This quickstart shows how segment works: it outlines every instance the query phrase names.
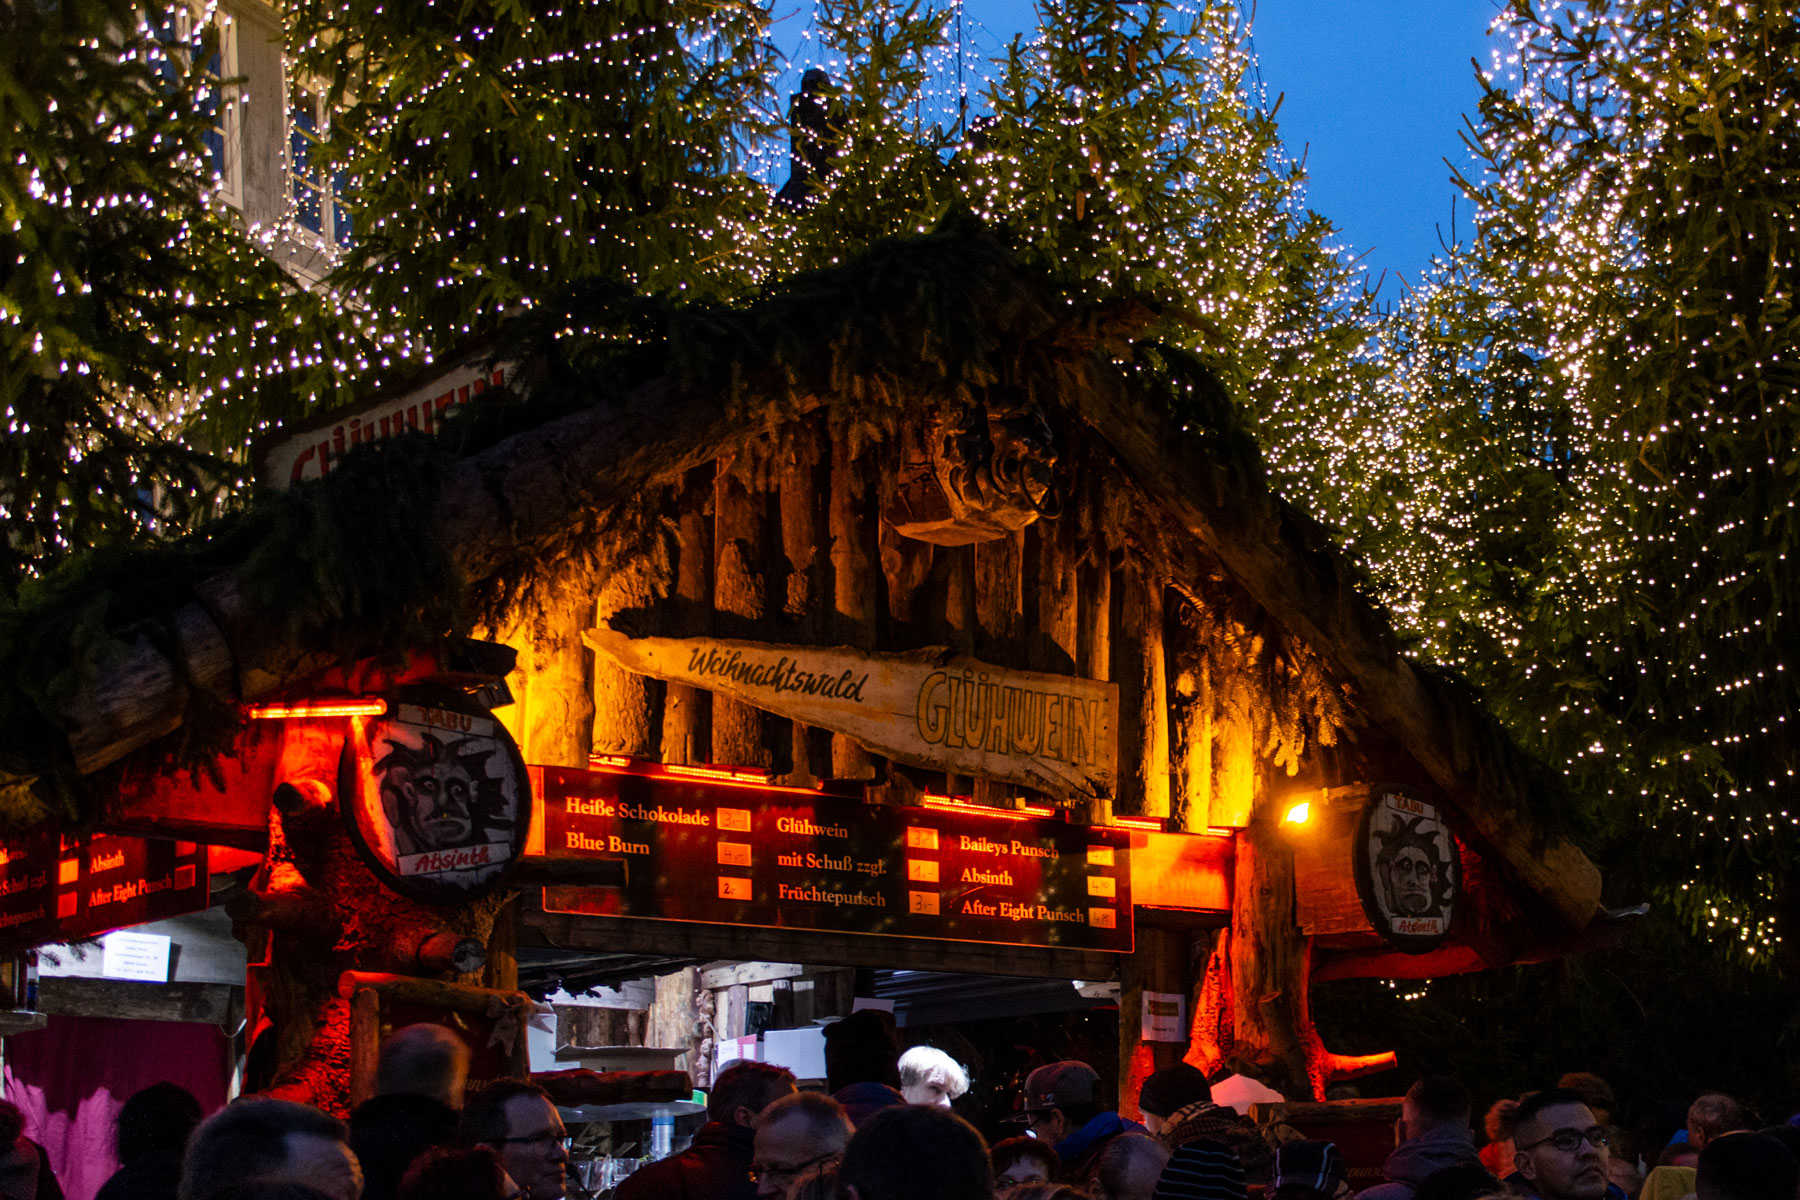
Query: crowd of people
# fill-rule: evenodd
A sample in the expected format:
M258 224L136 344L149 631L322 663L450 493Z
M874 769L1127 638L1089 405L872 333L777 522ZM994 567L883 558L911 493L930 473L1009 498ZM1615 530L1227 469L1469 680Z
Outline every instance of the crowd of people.
M860 1014L827 1028L827 1091L802 1090L786 1068L748 1060L722 1070L709 1094L705 1122L682 1151L643 1166L616 1187L616 1200L1248 1200L1664 1200L1796 1200L1800 1191L1800 1121L1762 1129L1747 1107L1723 1094L1703 1094L1684 1109L1656 1111L1630 1133L1615 1124L1616 1097L1602 1078L1582 1073L1487 1110L1478 1148L1469 1091L1453 1078L1427 1076L1407 1090L1381 1180L1354 1187L1338 1147L1280 1124L1259 1123L1213 1100L1209 1077L1183 1063L1153 1073L1137 1096L1141 1124L1106 1105L1101 1077L1088 1064L1070 1059L1040 1066L1026 1077L1013 1123L1023 1128L992 1143L950 1107L970 1087L966 1071L946 1053L924 1045L899 1056L890 1025L874 1014ZM192 1096L168 1083L133 1096L121 1110L117 1141L120 1166L97 1200L577 1200L564 1121L547 1092L528 1081L507 1079L467 1088L468 1052L460 1039L442 1027L421 1024L396 1031L382 1046L374 1094L343 1122L311 1106L273 1098L245 1097L205 1120ZM25 1136L18 1109L0 1100L0 1200L63 1200L42 1148Z

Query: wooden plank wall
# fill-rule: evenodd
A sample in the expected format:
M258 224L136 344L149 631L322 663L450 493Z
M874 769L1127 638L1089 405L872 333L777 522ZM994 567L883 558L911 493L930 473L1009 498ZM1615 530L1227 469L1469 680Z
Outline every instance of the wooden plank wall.
M1041 519L1014 536L974 546L940 547L899 536L880 520L880 500L903 467L907 437L869 445L832 432L821 416L757 439L734 459L709 464L640 501L661 523L655 546L608 559L607 568L504 632L521 651L517 712L502 712L531 762L584 765L590 752L761 767L802 784L825 778L866 780L890 800L945 790L1002 807L1038 797L1010 785L911 769L895 771L844 736L808 728L699 689L647 680L593 659L578 637L597 618L622 617L641 629L676 636L709 635L798 644L844 644L881 652L944 644L1002 665L1118 681L1121 782L1117 796L1099 802L1052 796L1079 809L1077 819L1106 820L1110 814L1172 818L1175 829L1244 825L1261 774L1250 732L1221 711L1177 615L1191 600L1172 588L1155 511L1088 438L1069 453L1068 477L1077 481L1058 520Z

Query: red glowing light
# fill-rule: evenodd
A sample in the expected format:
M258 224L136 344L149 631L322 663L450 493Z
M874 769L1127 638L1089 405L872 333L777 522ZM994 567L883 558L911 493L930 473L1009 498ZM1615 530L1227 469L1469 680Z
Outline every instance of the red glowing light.
M326 701L313 701L255 706L248 709L248 716L257 719L307 719L385 715L388 710L387 701L380 699L361 701L344 700Z
M965 812L1016 820L1048 818L1054 816L1054 809L1046 806L1023 806L1017 809L1002 809L953 797L929 795L924 796L922 803L926 807L950 811Z

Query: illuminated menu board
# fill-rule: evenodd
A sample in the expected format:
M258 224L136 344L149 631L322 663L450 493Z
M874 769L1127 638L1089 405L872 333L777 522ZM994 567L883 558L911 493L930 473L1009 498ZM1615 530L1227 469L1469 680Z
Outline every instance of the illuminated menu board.
M1128 837L1122 831L963 809L878 805L806 791L632 773L535 767L543 809L543 854L550 859L611 860L624 864L620 886L549 886L543 908L553 911L1127 952L1132 946Z
M14 951L48 943L91 937L107 931L203 909L209 905L209 883L204 844L101 834L67 837L51 831L0 840L0 951Z

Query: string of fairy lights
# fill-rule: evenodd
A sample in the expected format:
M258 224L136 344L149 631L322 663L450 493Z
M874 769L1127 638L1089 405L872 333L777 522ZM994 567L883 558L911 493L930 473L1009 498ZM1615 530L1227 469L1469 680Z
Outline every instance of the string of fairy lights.
M1742 151L1759 130L1789 129L1796 85L1787 67L1752 73L1762 38L1743 31L1759 10L1699 2L1664 7L1551 3L1514 26L1488 77L1505 95L1488 121L1477 228L1485 243L1465 247L1377 326L1373 357L1384 369L1301 447L1271 453L1285 487L1326 509L1357 480L1387 489L1394 502L1353 516L1350 540L1423 657L1504 686L1497 661L1518 653L1517 681L1599 680L1599 688L1564 687L1560 704L1514 704L1508 716L1577 783L1634 808L1649 836L1693 849L1692 878L1667 880L1680 910L1753 961L1777 948L1777 870L1797 822L1786 720L1793 703L1781 646L1780 531L1792 529L1793 488L1767 487L1763 507L1728 500L1762 487L1778 464L1752 441L1791 395L1775 307L1728 361L1704 327L1707 280L1683 278L1677 263L1740 263L1738 253L1696 253L1679 239L1776 172L1785 144L1729 191L1685 195L1683 169ZM1772 300L1791 296L1792 204L1773 194L1731 211L1739 245L1767 255ZM1682 144L1676 81L1719 61L1721 44L1746 49L1734 62L1749 78L1688 119L1720 134L1698 148ZM1555 556L1537 566L1532 604L1508 602L1480 581L1490 547L1530 536ZM1556 480L1564 501L1550 513L1508 506L1525 471ZM1467 434L1507 435L1496 407L1512 398L1540 414L1538 427L1512 425L1513 445L1497 448ZM1647 696L1634 716L1600 701L1609 676L1637 682ZM1680 389L1688 379L1717 381L1688 408ZM1775 579L1767 604L1736 601ZM1473 312L1485 341L1460 342ZM1740 282L1711 285L1729 304ZM1647 387L1645 363L1667 372Z
M190 351L190 376L161 396L123 398L110 412L118 430L172 434L241 410L223 441L237 455L275 419L252 399L270 381L293 381L322 403L349 398L369 373L426 362L586 274L613 273L640 290L733 298L892 233L926 230L954 204L1007 229L1075 294L1150 293L1187 314L1169 329L1217 367L1255 422L1279 490L1334 524L1422 659L1552 694L1559 678L1626 670L1673 680L1689 671L1699 694L1654 693L1673 732L1647 751L1632 724L1578 690L1508 717L1575 782L1679 824L1685 837L1758 846L1797 825L1785 708L1687 737L1717 703L1787 695L1785 661L1770 638L1782 610L1748 611L1730 599L1756 580L1735 556L1757 533L1742 510L1703 499L1762 484L1753 460L1700 461L1686 477L1641 468L1668 446L1763 436L1790 368L1772 316L1741 373L1772 381L1762 407L1739 402L1744 381L1725 375L1710 402L1651 414L1620 399L1621 364L1638 357L1705 374L1720 350L1706 341L1670 346L1651 315L1666 299L1646 284L1680 247L1647 242L1643 231L1690 216L1714 197L1675 191L1661 213L1641 210L1655 162L1685 131L1668 124L1680 37L1724 39L1743 12L1713 0L1680 0L1656 62L1645 62L1644 4L1550 1L1511 29L1487 76L1501 100L1472 178L1479 190L1478 238L1381 313L1343 243L1305 204L1304 177L1284 151L1256 74L1241 8L1224 0L1073 0L1044 7L1045 26L1011 53L959 0L926 12L886 0L786 0L775 9L722 5L676 30L608 18L610 0L572 1L470 25L438 53L402 55L340 98L358 109L354 146L320 145L315 182L345 202L354 242L309 237L297 192L243 238L244 274L305 244L327 276L243 323L152 331ZM769 203L790 169L783 107L810 69L824 69L851 115L837 169L801 212ZM1780 942L1764 896L1726 892L1697 876L1680 884L1697 919L1755 956ZM1718 647L1717 669L1633 649L1615 615L1634 602L1662 613L1672 630ZM295 63L330 63L354 3L301 4L312 24L288 24ZM1531 570L1532 604L1496 591L1486 549L1511 536L1555 551ZM1800 103L1791 86L1724 90L1743 127L1792 128ZM510 161L463 159L455 113L486 112L522 139ZM192 64L206 22L231 17L210 0L189 29L141 27L130 51ZM1785 205L1733 247L1774 257L1780 302L1791 302L1792 205ZM145 194L80 195L33 174L31 200L93 213L157 203ZM1549 516L1507 504L1526 469L1557 474L1564 499ZM641 202L643 128L667 115L653 183L667 194L650 218ZM715 79L728 113L701 112L665 81ZM1567 662L1543 658L1546 621L1592 636ZM216 164L182 150L209 206L226 202ZM1685 507L1709 529L1649 525L1633 515ZM244 105L248 92L234 83L199 85L202 104ZM1512 395L1556 425L1494 419ZM1646 754L1695 769L1644 779ZM1754 779L1720 763L1789 763ZM156 297L200 311L222 296ZM1636 72L1645 83L1629 101L1612 85ZM53 365L78 375L100 368L76 357ZM298 169L292 144L280 146L286 179ZM0 323L18 327L30 315L0 307ZM676 247L660 260L634 248Z

